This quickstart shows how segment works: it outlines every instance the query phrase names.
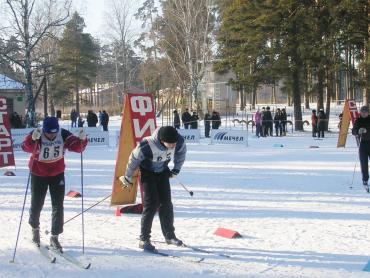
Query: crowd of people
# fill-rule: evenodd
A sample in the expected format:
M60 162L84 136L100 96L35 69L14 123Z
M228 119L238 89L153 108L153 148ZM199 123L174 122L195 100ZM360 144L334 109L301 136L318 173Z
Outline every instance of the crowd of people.
M277 109L273 118L271 110L268 105L267 107L262 107L262 112L258 109L254 115L253 119L256 129L256 136L259 137L273 136L273 131L275 128L275 136L285 136L286 132L287 114L285 109L276 108Z
M98 123L103 127L103 131L108 131L109 117L108 113L104 110L103 111L99 111L98 115L92 110L88 110L88 113L86 118L87 126L90 127L96 127ZM71 127L83 127L85 122L81 115L78 114L75 109L72 109L71 113L70 114L71 123Z
M10 118L9 119L11 128L24 128L25 124L24 126L22 118L17 112L14 111L10 116Z
M181 116L181 120L180 121L180 116L177 110L174 110L173 113L174 117L173 118L173 125L176 129L180 129L181 125L181 121L184 128L185 129L198 129L198 123L200 119L197 112L193 110L191 114L188 108L186 108L184 112L183 112ZM213 111L211 115L208 111L204 116L205 135L206 139L210 137L210 132L211 128L214 129L218 129L221 125L221 119L220 115L217 111Z
M311 119L312 131L312 137L324 138L324 132L326 128L327 122L326 115L323 109L320 109L318 114L314 108L312 111Z

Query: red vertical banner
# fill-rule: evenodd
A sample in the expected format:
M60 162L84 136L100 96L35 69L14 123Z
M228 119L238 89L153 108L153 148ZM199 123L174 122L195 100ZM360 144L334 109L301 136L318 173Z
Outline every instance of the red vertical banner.
M134 175L133 180L134 186L132 190L123 189L117 177L124 175L127 165L129 157L132 151L143 138L152 134L156 127L155 112L153 100L152 96L149 94L126 94L124 102L124 106L117 155L115 171L113 183L111 202L112 205L118 205L131 204L135 203L138 183L138 170Z
M352 124L353 126L355 122L359 117L359 113L357 109L356 102L353 100L347 100L348 103L348 107L349 111Z
M11 133L9 118L7 108L6 98L0 98L0 168L1 168L9 166L15 166L15 163L13 149Z
M355 122L358 118L359 117L359 113L357 110L356 102L353 100L346 100L342 114L342 118L340 126L340 131L339 133L337 147L345 147L349 128L349 127L351 121L353 127ZM358 138L356 138L357 142L358 145L360 143L359 142Z
M132 126L132 130L133 132L135 145L139 143L143 138L150 135L154 131L156 127L155 114L152 96L147 94L132 94L128 97L129 99L131 112Z

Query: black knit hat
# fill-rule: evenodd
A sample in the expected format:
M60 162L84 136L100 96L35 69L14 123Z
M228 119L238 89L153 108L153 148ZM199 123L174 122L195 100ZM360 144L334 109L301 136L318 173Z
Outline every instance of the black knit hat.
M170 126L164 126L159 129L159 138L162 142L171 143L176 143L178 140L178 136L179 136L177 131L174 127Z

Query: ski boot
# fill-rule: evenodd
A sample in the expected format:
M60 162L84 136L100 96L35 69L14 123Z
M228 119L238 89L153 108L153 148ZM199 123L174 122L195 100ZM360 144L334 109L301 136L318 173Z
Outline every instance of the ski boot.
M174 236L173 238L166 238L165 240L168 245L182 246L183 244L183 242Z
M50 247L55 250L60 252L63 253L62 247L58 240L58 235L52 235L50 238Z
M39 248L40 246L40 229L38 228L32 228L32 242L38 246Z
M139 244L139 248L145 250L143 251L155 252L155 249L156 251L154 244L153 246L150 240L140 240Z
M369 186L367 181L363 181L363 185L367 193L369 193L370 191Z

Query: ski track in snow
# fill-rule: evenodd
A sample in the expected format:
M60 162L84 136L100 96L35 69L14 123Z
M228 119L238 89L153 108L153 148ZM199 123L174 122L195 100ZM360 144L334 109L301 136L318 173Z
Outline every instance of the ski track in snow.
M310 138L310 132L281 138L250 139L249 147L234 145L211 145L204 138L200 144L188 144L187 158L179 179L194 192L194 198L190 197L175 180L171 180L175 217L176 234L187 244L231 256L226 258L210 254L205 254L186 249L157 244L160 250L189 258L206 257L203 263L192 263L184 260L145 254L137 249L140 226L140 215L129 215L115 216L115 207L109 207L109 199L85 213L85 257L81 253L81 217L66 224L60 239L66 251L80 259L86 258L93 263L90 270L82 270L58 258L56 264L51 264L36 251L30 241L32 233L27 222L30 199L28 195L15 264L8 263L12 257L28 174L28 154L15 152L17 167L15 177L0 176L0 277L152 277L174 277L178 278L201 277L369 277L369 273L361 271L370 258L370 197L362 187L358 163L353 190L349 189L357 153L353 138L348 137L348 148L336 149L336 137L332 133L325 140L317 141ZM116 156L116 147L89 147L84 155L85 209L110 194ZM66 193L70 190L80 191L80 154L66 153ZM82 200L65 197L65 220L80 212ZM239 239L225 239L212 234L219 226L237 230L244 237ZM41 218L41 231L50 230L51 210L50 197L47 196ZM153 222L152 239L163 240L158 217ZM284 148L273 148L274 143L282 143ZM46 244L49 238L43 232L42 239ZM313 145L321 147L316 149L309 149Z

